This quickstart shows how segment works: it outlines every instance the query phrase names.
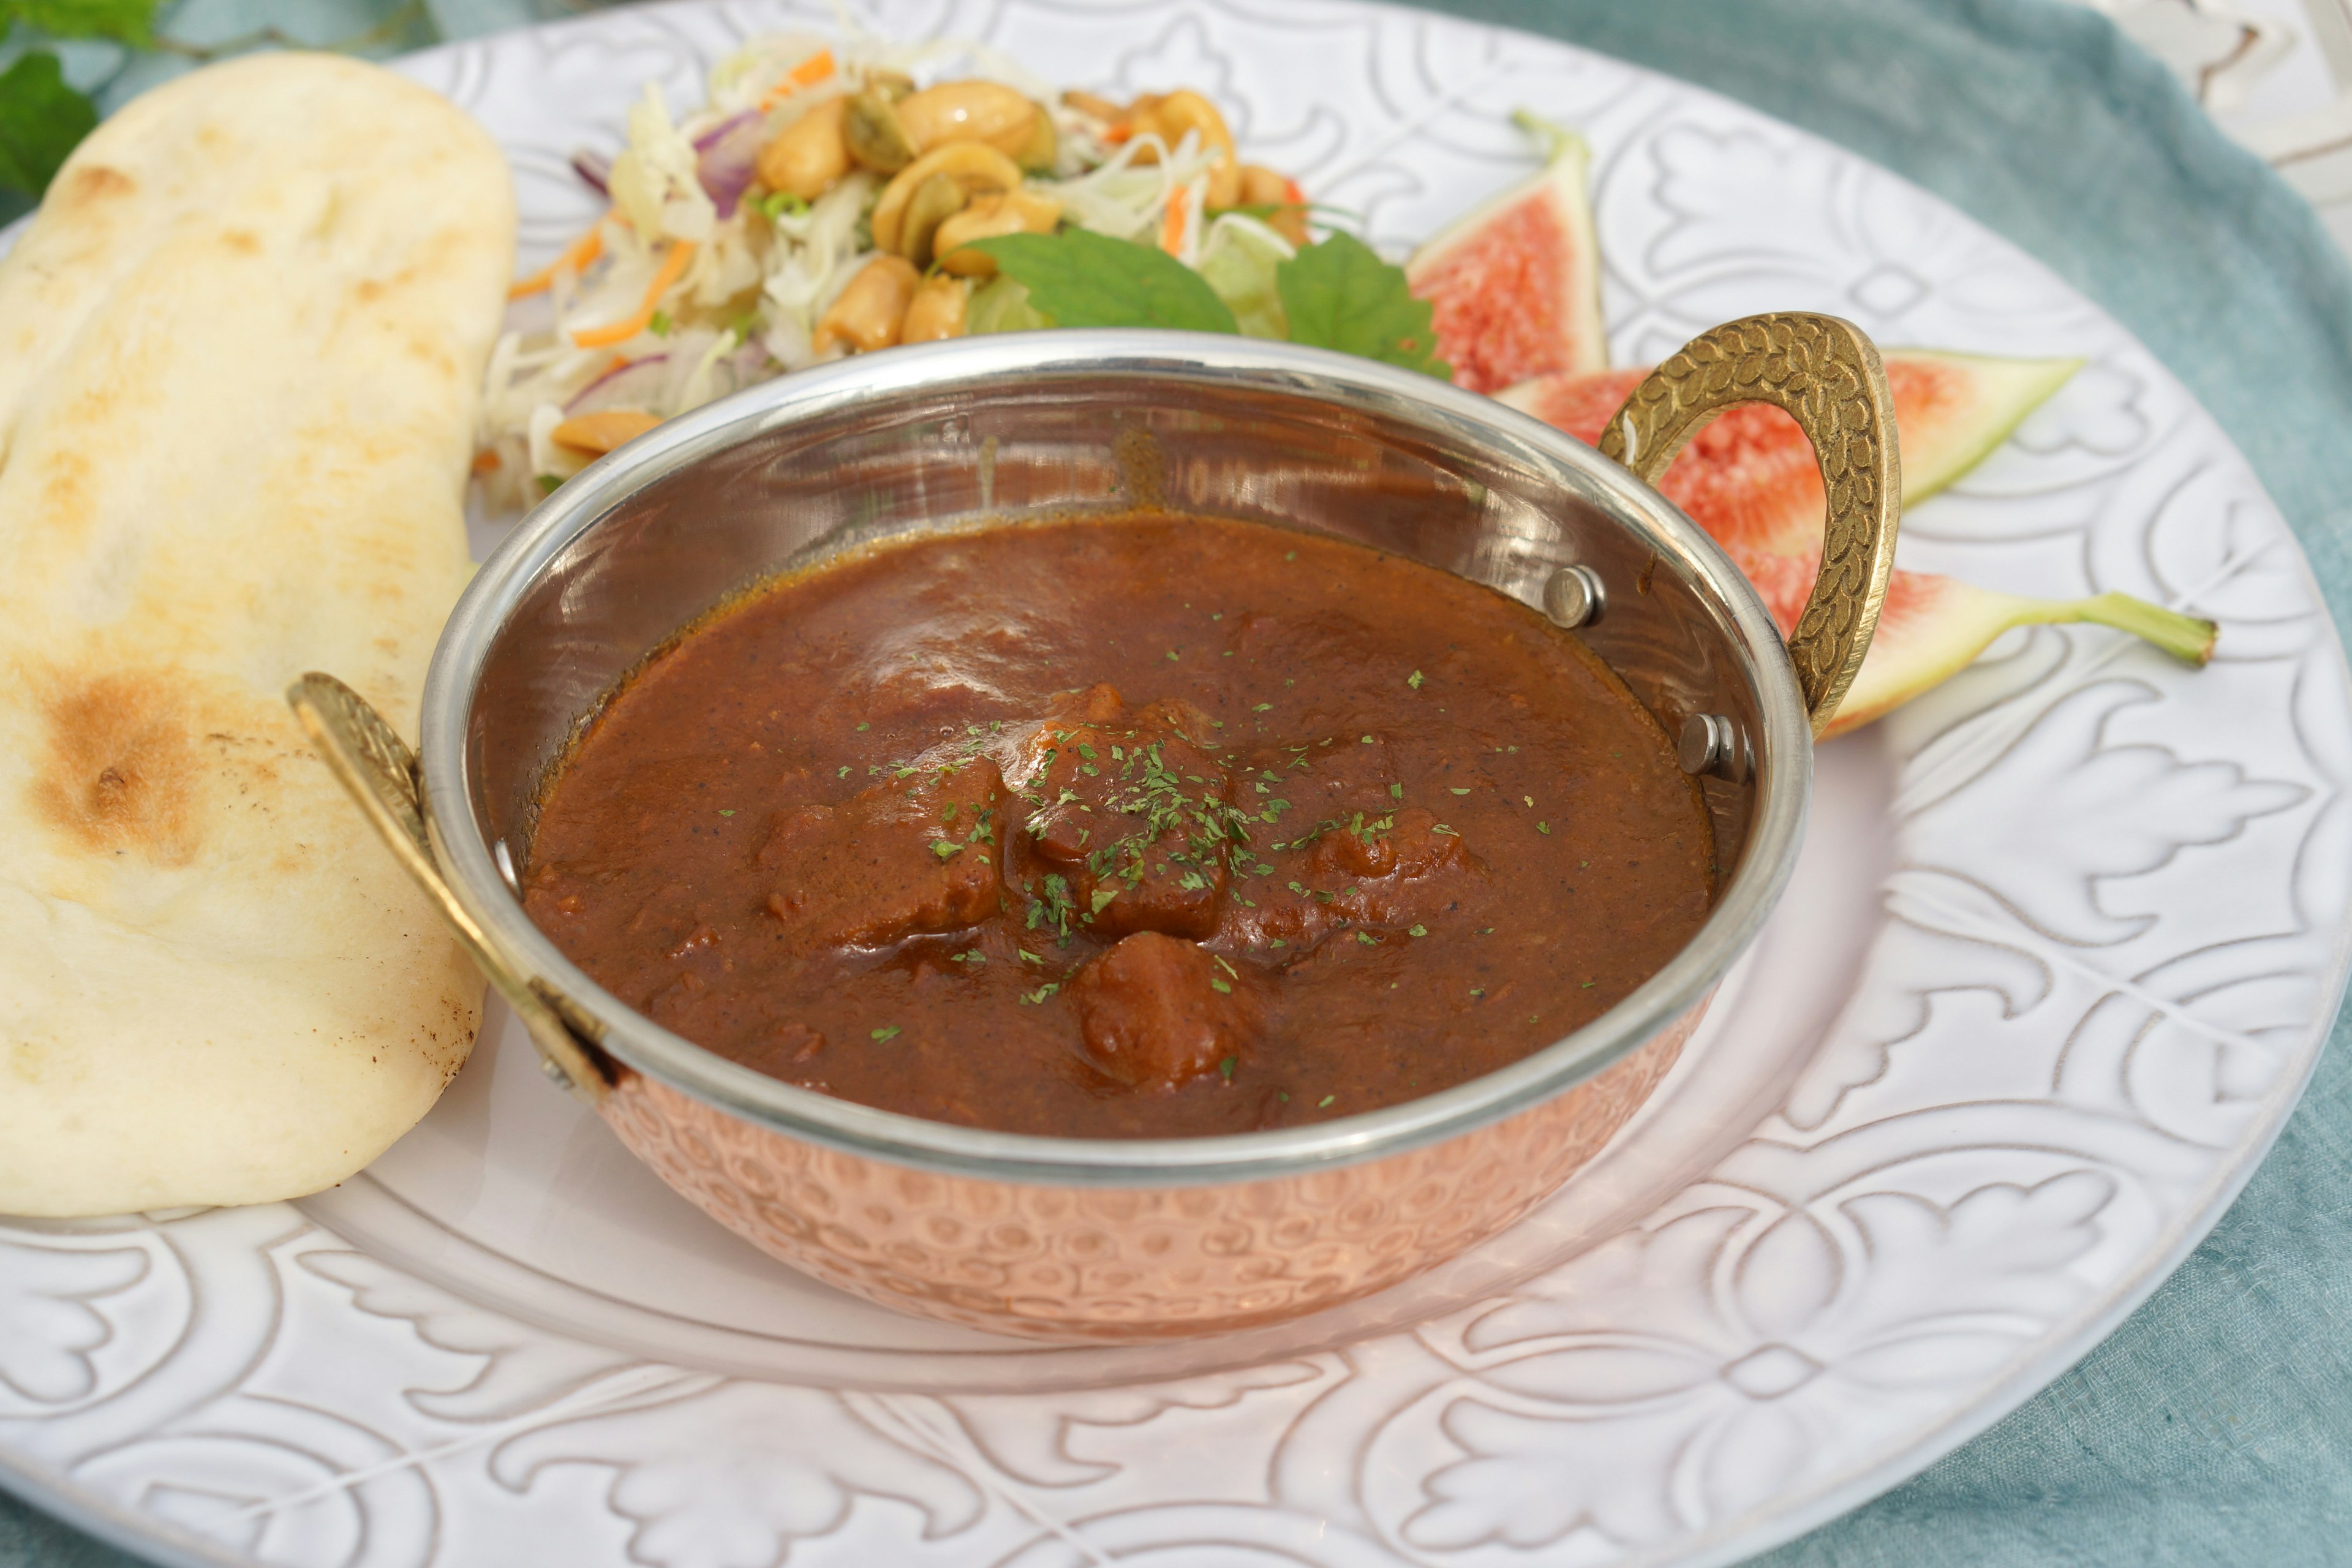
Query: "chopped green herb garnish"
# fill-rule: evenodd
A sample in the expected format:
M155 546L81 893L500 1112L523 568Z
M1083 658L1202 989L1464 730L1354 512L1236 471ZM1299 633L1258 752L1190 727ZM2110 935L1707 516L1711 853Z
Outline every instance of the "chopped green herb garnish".
M1423 685L1424 678L1421 671L1415 669L1407 679L1406 684L1412 689L1417 690Z
M1234 989L1230 983L1223 979L1213 975L1211 979L1211 984L1213 990L1223 994L1231 994Z
M1426 927L1421 924L1417 923L1408 929L1408 935L1417 938L1425 937L1428 933Z
M878 1042L887 1042L897 1037L902 1032L898 1026L885 1026L871 1030L868 1037Z
M1060 990L1059 983L1048 982L1034 992L1026 994L1017 998L1018 1005L1040 1005Z
M1327 1108L1333 1104L1336 1099L1336 1095L1326 1095L1318 1104L1318 1109Z
M977 948L950 955L950 962L961 963L985 963L987 955L981 950Z
M1222 1059L1219 1065L1219 1072L1225 1081L1230 1082L1233 1079L1237 1063L1237 1058L1232 1055ZM1229 990L1230 986L1220 988Z
M1538 820L1536 825L1539 833L1549 836L1551 831L1547 821Z
M1026 950L1016 950L1022 959L1031 963L1042 965L1045 962L1040 955L1031 952Z
M1474 999L1482 998L1486 994L1484 989L1473 987L1469 994Z
M1401 800L1404 793L1402 784L1393 783L1388 787L1391 798Z
M723 817L731 817L736 812L732 809L721 809L718 814Z
M1456 796L1465 796L1471 792L1468 788L1459 787L1451 787L1449 793Z
M1165 656L1168 660L1172 662L1179 661L1179 653L1175 650L1171 649L1167 652Z
M1359 931L1356 934L1356 938L1360 944L1370 946L1377 944L1377 939L1368 931Z
M943 838L934 841L930 847L934 854L943 861L950 859L962 849L963 846L949 839Z
M1097 888L1093 892L1090 899L1092 913L1098 914L1118 896L1119 889L1113 888Z
M1272 704L1263 702L1255 706L1251 711L1255 712L1265 712L1271 710Z
M871 728L870 721L863 721L856 727L856 731L862 732Z

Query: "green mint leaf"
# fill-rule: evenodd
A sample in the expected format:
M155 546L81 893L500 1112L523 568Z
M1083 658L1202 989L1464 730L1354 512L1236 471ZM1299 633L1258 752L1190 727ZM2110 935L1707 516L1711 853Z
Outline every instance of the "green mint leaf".
M969 242L995 259L1001 271L1026 288L1029 306L1060 327L1152 327L1232 333L1239 331L1234 313L1201 276L1156 248L1073 228L1054 236L1012 235Z
M0 0L0 32L5 32L8 21L20 20L54 38L107 37L138 47L149 47L157 0Z
M44 49L24 53L0 78L0 188L37 201L69 153L98 124L99 114L89 99L65 83L57 55Z
M1360 355L1450 380L1452 367L1435 358L1431 304L1412 297L1402 269L1384 262L1359 238L1340 232L1303 248L1276 269L1276 282L1287 319L1290 341Z

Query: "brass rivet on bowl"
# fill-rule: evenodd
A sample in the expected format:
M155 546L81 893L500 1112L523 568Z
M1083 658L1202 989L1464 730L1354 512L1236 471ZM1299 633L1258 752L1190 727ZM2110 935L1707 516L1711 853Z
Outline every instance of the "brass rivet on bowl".
M1589 566L1573 564L1556 569L1545 584L1543 598L1544 612L1554 624L1565 628L1575 628L1599 621L1605 607L1605 591L1599 574Z
M1744 736L1734 722L1723 715L1694 712L1684 721L1677 741L1677 759L1682 771L1693 776L1711 776L1739 783L1747 777L1748 751Z

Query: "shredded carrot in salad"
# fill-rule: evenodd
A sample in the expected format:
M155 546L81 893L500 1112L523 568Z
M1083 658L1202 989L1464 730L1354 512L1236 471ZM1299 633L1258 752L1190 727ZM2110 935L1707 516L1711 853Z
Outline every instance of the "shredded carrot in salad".
M1172 257L1181 258L1186 225L1188 203L1185 193L1179 192L1168 201L1162 219L1159 239L1159 247Z
M694 241L674 240L646 289L637 310L631 316L603 327L574 331L572 335L575 345L582 348L602 347L623 342L649 328L662 298L684 272L697 247Z
M570 245L549 265L511 285L508 296L510 300L533 295L551 287L558 272L568 268L575 272L583 270L601 256L604 247L603 224L601 220Z
M793 93L811 88L831 78L837 68L830 49L821 49L792 68L782 81L766 95L760 105L763 109L772 108Z

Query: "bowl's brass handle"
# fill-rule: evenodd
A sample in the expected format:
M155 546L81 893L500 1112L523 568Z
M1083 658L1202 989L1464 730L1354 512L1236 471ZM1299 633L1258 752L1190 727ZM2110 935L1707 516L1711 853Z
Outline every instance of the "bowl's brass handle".
M357 802L367 820L434 906L467 955L525 1025L551 1077L593 1105L609 1091L612 1079L598 1049L558 1011L558 1005L497 955L479 927L457 899L439 870L428 828L429 813L413 752L365 700L331 675L309 673L288 689L287 699L330 770Z
M1814 587L1787 643L1816 737L1827 727L1863 662L1887 591L1901 510L1900 464L1893 403L1879 354L1870 340L1849 321L1825 315L1790 312L1758 315L1719 326L1687 343L1638 384L1603 432L1598 448L1654 486L1694 433L1722 411L1745 403L1769 403L1792 415L1812 445L1828 499L1822 554Z

